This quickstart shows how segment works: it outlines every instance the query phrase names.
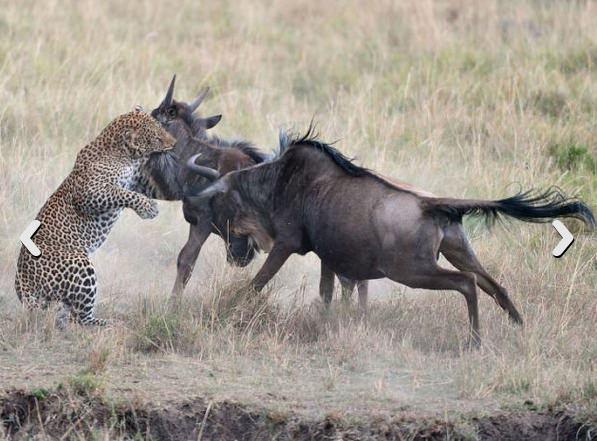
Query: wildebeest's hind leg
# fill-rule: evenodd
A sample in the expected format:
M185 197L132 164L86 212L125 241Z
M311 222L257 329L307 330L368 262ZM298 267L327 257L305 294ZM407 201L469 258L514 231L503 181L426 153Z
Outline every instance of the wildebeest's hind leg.
M208 222L199 222L198 224L190 225L189 236L187 241L179 253L177 261L177 277L171 295L171 302L178 302L191 275L202 246L211 233L211 224Z
M338 275L338 278L340 281L342 289L342 302L348 303L350 300L357 282L356 280L351 279Z
M452 224L444 229L444 236L440 246L440 251L446 258L451 263L457 268L462 271L474 272L477 276L477 282L480 287L496 301L496 303L508 313L511 320L518 324L522 324L522 319L519 313L509 297L506 289L497 283L487 272L479 262L466 236L461 224Z
M367 307L368 293L368 280L359 280L361 281L357 281L358 301L359 307L362 311L366 311Z
M389 277L398 282L406 285L412 288L418 288L436 290L456 290L463 294L466 300L470 326L470 333L469 346L478 347L480 343L477 287L475 274L471 272L464 272L445 269L440 267L434 262L421 262L421 265L413 266L414 270L407 273L402 271L398 271L394 278L390 273Z
M330 305L332 300L334 287L334 275L333 271L326 266L322 260L321 265L319 289L320 296L326 307Z
M342 276L338 276L341 283L342 289L342 300L347 302L351 299L355 286L357 287L358 295L358 303L360 311L365 311L367 306L368 288L368 280L355 280L346 278Z

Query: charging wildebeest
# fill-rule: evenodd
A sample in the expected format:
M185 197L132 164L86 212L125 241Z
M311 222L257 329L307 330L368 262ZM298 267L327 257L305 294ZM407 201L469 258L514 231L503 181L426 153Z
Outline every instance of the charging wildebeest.
M356 165L331 146L317 140L310 130L304 137L287 140L278 159L222 176L215 169L194 167L199 174L215 182L192 199L197 202L217 197L223 206L218 215L225 215L236 235L247 234L271 245L271 250L266 261L253 280L254 289L260 290L274 276L291 254L314 251L331 271L353 280L366 280L386 277L413 288L459 291L466 298L470 327L470 343L476 346L480 343L477 298L477 285L493 298L509 315L514 322L521 324L523 320L509 297L507 291L486 272L477 259L462 227L462 218L466 215L482 215L489 219L504 215L531 222L541 222L556 217L578 218L593 228L596 222L590 209L583 202L567 198L554 189L539 193L527 192L496 201L427 197L407 186L400 186ZM443 254L458 270L450 270L438 266L439 253Z
M207 135L206 131L216 125L221 120L221 115L202 118L195 113L207 94L207 90L200 94L191 104L173 100L175 76L171 82L165 97L158 107L150 113L178 140L174 150L165 154L152 156L143 166L143 179L135 190L153 198L164 200L182 200L185 220L190 224L189 238L179 253L177 261L177 275L171 296L175 298L181 295L191 274L203 244L212 232L219 235L227 242L227 257L229 262L239 266L246 266L254 256L255 250L246 235L234 235L229 231L227 223L219 224L213 215L213 209L217 207L217 201L190 201L183 196L185 192L201 190L209 185L209 181L184 167L185 162L192 156L200 155L200 164L220 170L222 174L262 162L267 156L246 141L229 141Z

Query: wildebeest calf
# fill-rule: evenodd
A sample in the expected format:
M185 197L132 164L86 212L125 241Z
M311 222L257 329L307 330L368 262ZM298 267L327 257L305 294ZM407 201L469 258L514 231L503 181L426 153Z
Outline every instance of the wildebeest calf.
M470 343L476 347L480 342L477 297L477 285L493 298L509 315L514 322L522 323L521 316L511 301L505 288L498 284L479 263L462 227L462 218L466 215L482 215L491 219L503 214L525 221L538 222L555 217L571 217L580 219L593 228L596 222L590 209L582 202L564 197L559 191L552 189L542 193L527 192L504 199L493 201L426 197L403 186L396 185L365 169L357 166L335 149L308 134L304 137L291 140L277 160L225 175L197 196L197 200L219 197L236 234L247 234L271 244L271 250L265 263L252 281L258 291L273 277L291 254L313 252L334 272L354 280L376 279L386 277L413 288L459 291L466 299L470 325ZM438 265L439 252L443 254L458 270L445 269ZM199 173L211 179L219 178L215 170L199 169Z
M177 275L172 292L172 300L179 299L191 274L203 244L210 234L215 233L225 240L228 261L238 266L246 266L255 255L255 248L245 235L238 236L231 233L226 222L220 225L212 214L217 204L217 200L192 202L184 197L185 191L200 191L209 185L209 181L183 166L190 157L200 155L199 163L219 170L222 174L262 162L269 157L245 141L227 141L214 136L208 136L206 131L216 125L221 120L221 114L203 118L195 113L206 95L207 89L189 104L173 99L175 76L171 82L165 97L158 107L150 113L177 139L174 151L151 157L143 166L141 178L136 191L156 199L167 200L182 200L182 206L185 219L190 225L188 240L180 251L177 261Z

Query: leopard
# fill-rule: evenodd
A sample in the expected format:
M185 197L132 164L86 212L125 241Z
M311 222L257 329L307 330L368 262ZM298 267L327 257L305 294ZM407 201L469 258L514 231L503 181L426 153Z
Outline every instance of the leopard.
M129 208L135 211L141 219L152 219L158 215L158 209L155 201L135 191L144 164L153 155L164 154L175 147L175 139L150 115L137 106L133 111L119 116L110 122L97 137L78 152L72 170L51 196L47 200L35 218L42 224L31 238L41 252L37 257L31 254L25 246L21 247L17 263L15 282L16 295L26 309L45 308L53 301L62 305L56 319L56 326L63 329L70 320L82 325L105 326L110 321L95 317L98 285L96 272L89 256L102 245L124 209Z

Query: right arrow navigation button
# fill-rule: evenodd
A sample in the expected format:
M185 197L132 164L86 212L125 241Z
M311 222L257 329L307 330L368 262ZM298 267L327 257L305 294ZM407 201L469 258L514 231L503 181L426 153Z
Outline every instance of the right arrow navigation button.
M574 238L570 232L562 222L558 220L554 220L552 223L553 226L558 232L562 237L561 241L557 245L552 252L553 256L557 258L561 257L567 250L574 241Z

